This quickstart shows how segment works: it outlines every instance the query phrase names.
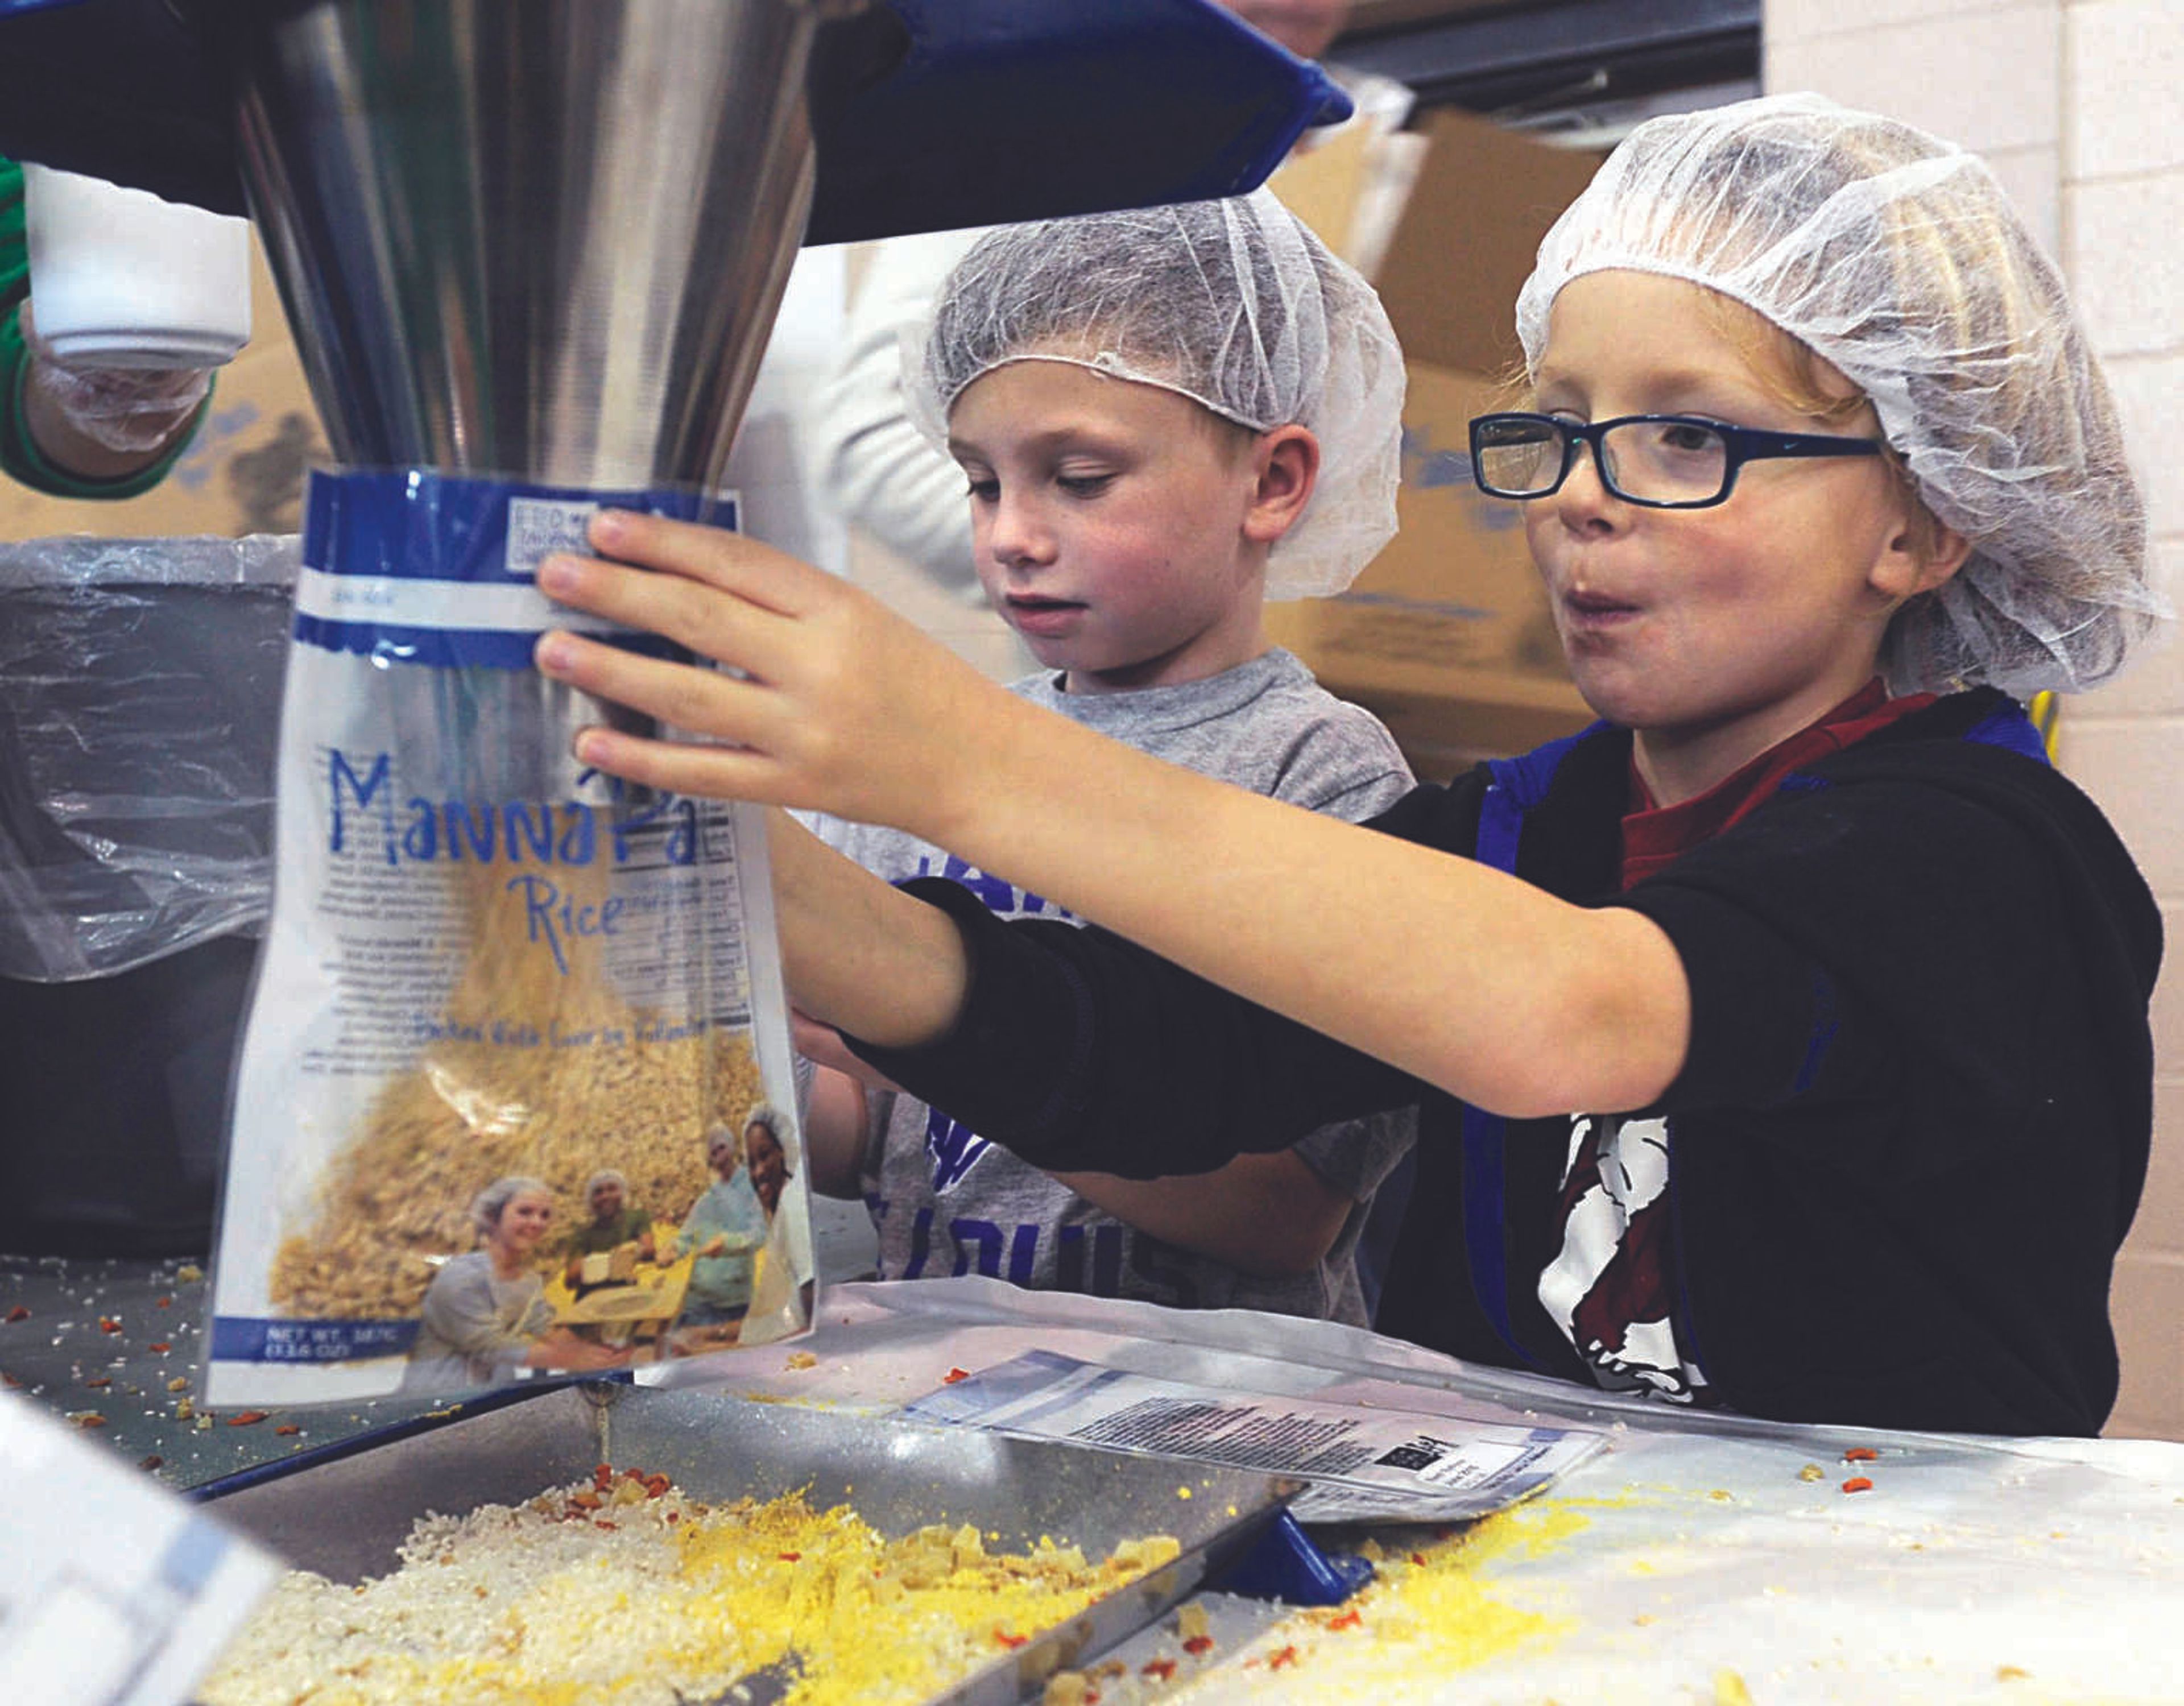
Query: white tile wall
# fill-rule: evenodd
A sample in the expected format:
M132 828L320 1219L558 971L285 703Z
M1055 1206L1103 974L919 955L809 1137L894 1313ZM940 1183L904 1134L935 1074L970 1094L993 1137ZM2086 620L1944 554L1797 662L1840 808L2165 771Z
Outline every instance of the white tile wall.
M2071 220L2065 264L2086 326L2097 348L2110 359L2126 355L2184 352L2184 318L2177 311L2184 293L2184 170L2172 169L2132 176L2081 181L2070 192Z
M2069 732L2081 716L2172 716L2184 711L2184 642L2171 627L2164 627L2116 680L2065 706L2061 716L2066 749ZM2174 606L2184 601L2184 539L2156 540L2153 549L2153 580ZM2180 770L2184 770L2184 755L2180 755Z
M2148 488L2156 567L2174 599L2184 569L2184 466L2167 449L2184 424L2184 276L2176 238L2184 214L2184 112L2176 91L2184 70L2184 8L2173 0L2075 0L2065 8L2064 259L2097 347L2108 360L2136 464ZM2125 1371L2110 1434L2184 1439L2184 788L2183 657L2174 638L2114 687L2084 703L2088 739L2065 736L2065 767L2111 807L2163 905L2170 950L2152 1014L2158 1073L2153 1158L2141 1209L2117 1268L2110 1297Z
M2065 0L1978 5L1964 0L1767 0L1765 82L1769 89L1816 88L1847 103L1890 112L1986 153L2035 227L2053 238L2110 377L2148 503L2157 572L2175 599L2184 591L2184 0ZM2111 1303L2124 1363L2123 1389L2109 1431L2184 1440L2184 641L2171 638L2112 686L2064 707L2061 763L2109 811L2161 900L2171 950L2152 1016L2157 1056L2156 1154L2139 1216L2117 1268Z
M1801 44L1814 37L1840 35L1870 36L1875 31L1942 18L1994 12L2008 3L2008 0L1769 0L1764 13L1765 37L1769 43Z
M2107 372L2123 422L2126 443L2144 490L2149 528L2155 539L2165 543L2184 537L2184 478L2178 478L2178 449L2184 445L2184 353L2160 355L2123 355L2106 360ZM2184 314L2184 294L2178 295L2172 312Z
M1785 42L1764 31L1764 83L1770 91L1814 88L1851 104L1891 114L1981 152L2054 146L2059 143L2062 30L2060 9L2052 0L1988 9L1936 13L1927 7L1905 21Z
M2066 10L2066 60L2077 97L2069 103L2065 141L2072 176L2083 179L2184 167L2184 6L2176 0L2075 0Z
M2132 1245L2138 1250L2184 1252L2184 1145L2155 1145L2145 1190L2132 1230ZM2157 1087L2157 1117L2159 1123L2173 1129L2184 1114L2184 1080L2169 1079Z
M2157 1058L2157 1070L2164 1082L2184 1086L2184 900L2171 899L2161 907L2167 955L2149 1017ZM2173 1160L2159 1171L2170 1200L2164 1224L2179 1228L2175 1236L2166 1238L2163 1247L2184 1254L2184 1142L2174 1141L2159 1147ZM2184 1133L2184 1096L2172 1099L2160 1110L2164 1129Z
M2075 716L2062 741L2061 761L2065 770L2100 806L2127 845L2157 895L2184 895L2184 787L2180 787L2180 755L2184 755L2184 718Z
M2135 1242L2118 1266L2110 1299L2122 1363L2121 1389L2106 1432L2111 1436L2184 1439L2184 1257L2139 1252Z

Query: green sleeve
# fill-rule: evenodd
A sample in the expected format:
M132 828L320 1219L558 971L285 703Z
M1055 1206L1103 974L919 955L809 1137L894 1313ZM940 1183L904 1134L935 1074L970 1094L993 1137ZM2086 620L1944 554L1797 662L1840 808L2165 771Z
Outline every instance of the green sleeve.
M131 475L109 480L91 480L70 474L47 461L31 439L23 417L23 387L29 362L19 322L19 309L28 292L22 170L14 162L0 157L0 471L31 488L64 498L118 499L136 496L157 486L186 451L209 410L209 397L189 429L158 461Z

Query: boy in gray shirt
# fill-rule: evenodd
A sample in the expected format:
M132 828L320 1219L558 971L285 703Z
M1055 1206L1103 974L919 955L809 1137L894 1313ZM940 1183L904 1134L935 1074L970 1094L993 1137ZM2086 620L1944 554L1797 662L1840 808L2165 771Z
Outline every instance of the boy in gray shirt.
M1164 760L1312 809L1362 820L1402 795L1412 779L1390 735L1371 714L1329 695L1263 632L1264 599L1328 594L1343 588L1393 532L1403 371L1391 330L1373 291L1265 191L1248 198L1003 228L981 240L952 273L908 365L914 414L967 474L978 571L988 596L1046 667L1013 686L1023 697ZM1017 1283L1196 1307L1240 1307L1367 1323L1356 1249L1375 1190L1410 1147L1410 1112L1329 1126L1285 1152L1242 1158L1216 1173L1145 1182L1041 1172L905 1094L819 1068L805 1122L814 1185L833 1196L862 1195L874 1218L883 1279L980 1273ZM899 831L819 818L822 838L883 878L945 875L972 889L999 915L1076 921L1039 897Z

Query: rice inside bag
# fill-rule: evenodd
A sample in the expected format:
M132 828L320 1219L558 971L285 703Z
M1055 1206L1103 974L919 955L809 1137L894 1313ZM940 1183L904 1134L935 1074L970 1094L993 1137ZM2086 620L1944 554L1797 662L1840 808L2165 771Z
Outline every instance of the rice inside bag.
M678 647L555 607L534 586L537 563L553 549L584 550L584 523L603 504L733 523L732 503L685 493L588 493L402 471L314 476L281 716L272 916L237 1070L214 1281L207 1399L216 1404L348 1401L388 1392L459 1392L558 1374L599 1372L797 1334L810 1323L811 1276L802 1153L760 809L648 790L577 765L570 740L588 722L642 723L536 673L530 654L546 627L573 626L654 655L688 657Z

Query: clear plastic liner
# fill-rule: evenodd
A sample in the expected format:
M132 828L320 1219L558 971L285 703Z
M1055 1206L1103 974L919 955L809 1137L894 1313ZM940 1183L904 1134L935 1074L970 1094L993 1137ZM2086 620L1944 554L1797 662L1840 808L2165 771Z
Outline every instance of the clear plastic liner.
M75 981L123 973L221 935L261 931L270 907L276 731L299 542L292 536L136 539L58 538L0 544L0 976L46 982Z

